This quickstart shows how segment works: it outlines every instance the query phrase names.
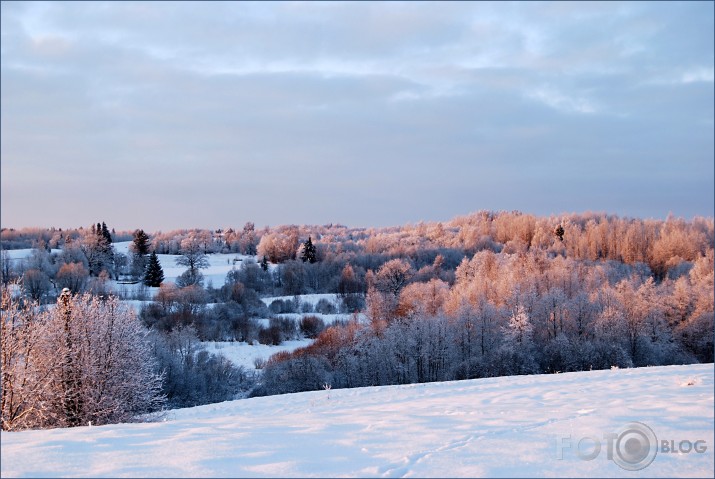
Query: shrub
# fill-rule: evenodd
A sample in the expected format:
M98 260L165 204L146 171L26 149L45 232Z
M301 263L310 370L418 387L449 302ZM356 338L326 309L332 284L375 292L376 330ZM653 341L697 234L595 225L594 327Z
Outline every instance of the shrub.
M322 314L335 314L337 311L335 305L331 302L325 298L321 298L317 303L315 307L315 311Z
M300 321L299 327L302 334L307 338L313 339L317 337L325 328L325 324L323 320L315 316L304 316Z

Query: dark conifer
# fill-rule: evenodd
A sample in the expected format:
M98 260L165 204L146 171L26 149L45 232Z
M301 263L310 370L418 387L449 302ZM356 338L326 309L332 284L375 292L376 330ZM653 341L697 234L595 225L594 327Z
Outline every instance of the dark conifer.
M149 258L145 273L144 280L144 285L151 287L159 287L164 279L164 274L157 256L155 252L152 252Z
M149 236L141 229L139 229L134 232L133 237L134 254L142 256L149 254L149 247L150 243L149 240Z
M560 223L556 228L555 227L554 234L560 239L558 240L563 241L564 233L565 233L564 229Z
M312 242L310 235L308 239L303 245L303 250L301 258L303 262L315 263L317 260L316 249Z
M101 227L101 235L106 239L108 244L112 244L112 237L105 222L102 222ZM99 223L98 225L98 231L99 229Z

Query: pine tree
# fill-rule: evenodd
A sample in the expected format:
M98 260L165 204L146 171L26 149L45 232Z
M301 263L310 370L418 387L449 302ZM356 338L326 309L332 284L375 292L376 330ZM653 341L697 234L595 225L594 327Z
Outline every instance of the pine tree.
M151 287L159 287L164 279L164 274L157 256L155 252L152 252L149 258L145 273L144 280L144 285Z
M560 224L555 228L554 233L559 239L561 241L563 241L564 234L565 232L563 226Z
M131 274L134 279L144 278L143 277L146 270L147 259L150 244L148 235L141 229L134 230L132 243L129 250L133 251L131 265Z
M141 229L139 229L134 232L133 239L134 252L136 255L143 256L149 254L149 246L150 244L149 240L149 236Z
M101 234L106 240L108 244L112 244L112 238L107 226L105 222L102 222L101 227ZM98 226L99 228L99 223Z
M269 270L268 269L268 261L266 256L264 255L262 260L260 264L262 269L265 271Z
M101 223L97 223L96 225L92 224L91 229L91 234L86 234L82 240L81 248L88 260L90 275L94 276L98 276L102 270L106 270L111 274L114 270L114 251L111 242L111 235L107 229L106 224L104 224L104 231Z
M308 239L303 245L303 250L301 258L303 262L315 263L317 260L316 249L312 242L310 235Z

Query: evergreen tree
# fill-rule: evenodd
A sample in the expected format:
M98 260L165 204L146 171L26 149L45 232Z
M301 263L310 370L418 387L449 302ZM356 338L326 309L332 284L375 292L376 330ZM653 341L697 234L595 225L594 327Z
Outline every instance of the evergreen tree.
M146 270L147 256L149 253L149 248L150 244L148 235L141 229L136 229L133 234L133 239L131 249L133 252L131 266L131 274L134 279L142 278Z
M144 280L144 285L151 287L159 287L164 279L164 274L157 256L155 252L152 252L149 258L145 273Z
M560 224L555 228L554 233L559 239L561 241L563 241L564 234L565 232L563 226Z
M265 271L269 270L268 269L268 261L266 256L264 255L262 260L260 264L262 269Z
M111 242L111 236L106 228L106 223L104 227L106 235L102 232L102 224L98 223L96 225L92 224L91 229L91 234L86 234L82 239L80 246L88 261L89 271L91 276L98 276L102 270L107 270L110 274L114 272L114 251Z
M134 254L142 256L149 254L149 248L150 244L148 235L141 229L139 229L134 232L133 237Z
M106 240L108 244L112 244L112 237L105 222L102 222L101 227L101 234ZM99 229L99 223L98 225L98 231Z
M315 263L317 260L316 249L312 242L310 235L308 239L303 245L303 250L301 258L303 262Z

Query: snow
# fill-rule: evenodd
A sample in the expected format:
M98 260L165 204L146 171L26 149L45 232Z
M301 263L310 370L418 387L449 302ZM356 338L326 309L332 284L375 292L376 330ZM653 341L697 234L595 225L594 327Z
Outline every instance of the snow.
M9 260L17 262L31 257L34 250L36 249L28 248L23 249L4 250L6 253ZM51 253L60 253L63 251L60 249L51 249Z
M234 401L168 412L164 422L2 433L1 477L340 477L676 477L713 477L713 364L495 378L453 382L321 391ZM657 438L656 444L683 444L680 454L659 449L652 463L641 471L629 472L607 458L607 437L635 420L650 427ZM602 444L602 451L592 460L580 459L574 449L582 438L582 456L593 451L597 440ZM707 448L704 452L681 452L698 441ZM619 448L611 456L621 458Z
M301 347L305 347L313 343L313 339L302 339L285 341L281 344L276 346L257 343L252 345L245 342L202 342L201 344L205 346L207 352L214 354L218 354L223 356L237 366L241 366L250 371L255 369L254 360L258 358L266 360L271 356L279 352L286 351L291 352Z
M242 261L250 258L256 260L256 256L249 256L232 253L229 254L217 253L206 255L209 264L209 268L201 270L204 277L204 284L208 285L211 281L214 287L219 288L224 285L227 273L234 269L239 269ZM186 271L186 266L176 266L176 260L180 255L157 254L158 258L164 273L165 281L175 282L176 278ZM115 251L128 254L129 248L131 241L113 243Z
M339 303L338 295L333 293L325 293L321 294L308 294L299 296L301 303L309 303L314 307L321 299L325 299L337 307ZM268 307L273 301L278 300L291 301L295 296L279 296L262 298L262 300Z

